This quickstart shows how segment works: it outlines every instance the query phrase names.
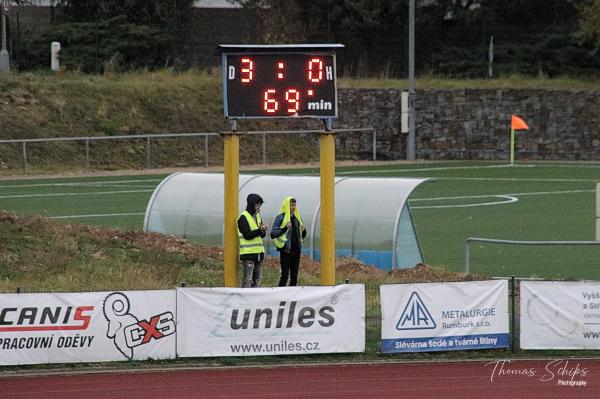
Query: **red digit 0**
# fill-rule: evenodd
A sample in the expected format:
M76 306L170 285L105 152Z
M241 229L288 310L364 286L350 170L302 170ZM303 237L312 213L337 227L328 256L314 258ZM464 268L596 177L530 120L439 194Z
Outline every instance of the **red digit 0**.
M318 58L314 58L309 61L308 66L308 80L314 83L318 83L322 80L323 76L323 62Z
M299 111L300 107L300 94L298 90L294 89L288 89L285 94L285 98L288 103L288 107L287 112L290 114L295 114Z
M241 71L240 78L241 76L241 82L246 83L250 83L253 79L254 65L253 61L249 58L242 58L241 61L242 66Z
M264 97L263 108L266 113L274 113L278 110L279 104L271 95L275 95L276 91L275 89L267 89L264 93Z

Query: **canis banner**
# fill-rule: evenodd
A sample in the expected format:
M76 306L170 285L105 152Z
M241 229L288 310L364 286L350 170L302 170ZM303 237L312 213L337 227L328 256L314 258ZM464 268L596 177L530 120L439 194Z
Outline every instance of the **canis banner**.
M158 359L175 357L175 335L176 329L175 308L175 290L167 291L147 291L68 293L12 294L0 294L0 365L11 365L47 363L112 361L137 359L142 360L150 358Z

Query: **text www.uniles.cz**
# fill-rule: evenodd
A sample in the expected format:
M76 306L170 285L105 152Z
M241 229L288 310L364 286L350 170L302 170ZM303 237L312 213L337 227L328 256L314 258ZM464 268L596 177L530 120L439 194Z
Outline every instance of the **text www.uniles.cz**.
M600 337L600 332L594 331L590 331L588 332L583 332L584 339L585 338L590 338L599 339Z
M296 342L282 341L279 343L244 344L230 345L231 351L234 353L280 353L293 352L316 351L320 349L320 342L308 342L304 343Z

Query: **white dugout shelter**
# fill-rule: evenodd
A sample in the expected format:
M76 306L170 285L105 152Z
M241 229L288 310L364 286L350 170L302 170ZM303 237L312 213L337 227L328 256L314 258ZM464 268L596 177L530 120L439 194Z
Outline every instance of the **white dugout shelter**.
M428 179L398 178L368 178L336 177L335 185L336 256L350 256L383 269L408 268L424 261L410 210L408 200L413 190ZM224 194L224 174L194 173L175 173L165 178L157 187L149 200L144 221L144 231L177 235L203 245L223 246ZM239 198L240 212L245 208L247 194L258 193L265 201L261 209L262 220L271 226L285 196L290 195L296 198L308 234L303 243L303 253L316 260L320 260L320 177L303 176L250 175L239 175ZM275 254L275 246L268 234L264 244L270 254Z

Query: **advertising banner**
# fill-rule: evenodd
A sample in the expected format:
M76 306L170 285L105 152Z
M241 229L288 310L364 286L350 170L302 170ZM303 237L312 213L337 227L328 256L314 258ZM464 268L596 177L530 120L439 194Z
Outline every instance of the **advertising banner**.
M600 283L523 281L520 284L520 346L524 349L600 349Z
M382 352L387 353L504 348L509 346L508 298L508 285L506 280L494 281L384 285L380 286L380 293L382 312Z
M179 317L177 348L178 356L185 357L218 356L244 356L354 352L363 352L365 347L365 286L349 284L329 287L293 287L248 289L234 288L177 288L178 313Z
M11 365L72 362L84 362L157 359L175 357L176 305L176 294L174 290L166 291L142 291L71 293L0 294L0 365Z

